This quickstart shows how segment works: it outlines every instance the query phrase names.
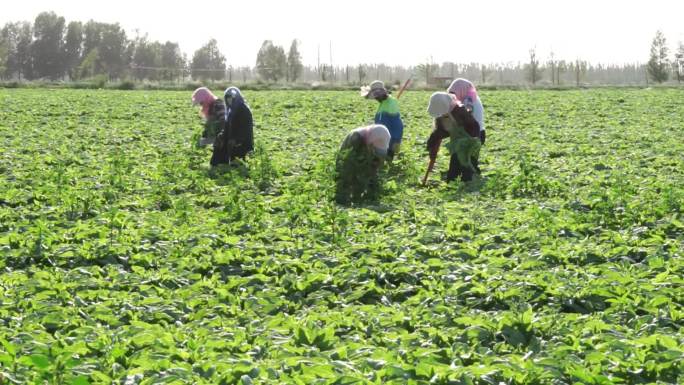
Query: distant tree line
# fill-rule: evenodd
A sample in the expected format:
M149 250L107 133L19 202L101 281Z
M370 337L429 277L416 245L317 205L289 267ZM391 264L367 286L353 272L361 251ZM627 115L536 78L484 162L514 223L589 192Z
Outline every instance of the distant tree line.
M466 77L480 84L505 85L538 84L556 86L594 84L637 84L661 83L672 79L680 83L684 75L684 45L681 41L671 58L664 34L658 31L652 43L648 62L619 65L591 64L581 59L563 60L551 53L548 59L541 59L535 49L529 50L529 61L525 63L465 63L447 62L439 64L430 60L408 67L364 63L352 66L335 66L319 62L316 66L303 66L298 40L292 41L288 51L269 40L263 42L258 52L254 66L232 67L228 62L215 39L211 39L189 57L183 53L178 43L153 41L136 31L134 37L129 37L118 23L67 21L53 12L42 12L32 22L8 22L0 31L0 80L32 80L39 79L71 81L101 77L111 80L123 80L167 82L196 81L263 82L360 84L379 79L391 84L397 84L411 77L428 85L441 86L455 77Z
M658 83L662 83L668 80L672 75L680 84L684 73L684 43L680 41L672 59L669 56L669 49L664 35L661 31L657 31L656 35L653 39L651 46L649 60L647 64L647 71L651 80Z

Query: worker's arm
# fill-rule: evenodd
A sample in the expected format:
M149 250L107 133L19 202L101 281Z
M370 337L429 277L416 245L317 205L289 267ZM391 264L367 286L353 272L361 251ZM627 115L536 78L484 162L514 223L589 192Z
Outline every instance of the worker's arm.
M435 120L435 127L427 141L427 148L429 152L431 159L435 159L439 150L439 148L443 139L449 137L449 133L445 130L439 120Z

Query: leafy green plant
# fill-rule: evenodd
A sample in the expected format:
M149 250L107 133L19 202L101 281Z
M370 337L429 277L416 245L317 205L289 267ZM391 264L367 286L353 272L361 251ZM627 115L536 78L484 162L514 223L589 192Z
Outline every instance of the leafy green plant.
M683 383L683 273L684 143L677 134L684 125L683 90L482 91L489 133L480 155L481 177L475 182L446 184L433 177L426 188L420 184L427 162L424 142L432 126L425 109L430 92L410 91L400 98L405 130L401 153L377 172L377 193L369 192L371 174L358 174L363 186L346 205L337 204L336 156L342 137L374 115L375 107L351 91L245 91L255 117L257 150L244 161L224 168L209 168L210 148L193 148L188 141L203 130L186 92L0 89L0 384L387 384L598 384ZM440 152L433 176L448 168L448 153ZM36 113L35 100L41 100L41 113Z

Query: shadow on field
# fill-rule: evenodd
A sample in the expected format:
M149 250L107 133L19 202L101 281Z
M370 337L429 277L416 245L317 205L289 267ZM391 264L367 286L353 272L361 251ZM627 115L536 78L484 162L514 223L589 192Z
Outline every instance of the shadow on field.
M368 210L373 211L379 214L383 214L397 210L396 207L392 205L381 203L378 198L375 200L364 200L360 202L355 202L351 204L336 203L340 206L349 209L364 209Z
M250 178L250 170L246 164L242 162L236 162L229 165L225 164L210 167L207 171L207 176L211 179L215 180L215 183L220 186L234 185L239 180Z
M468 194L478 194L485 189L488 181L488 177L484 175L479 176L475 176L473 180L468 182L464 182L459 180L450 182L443 188L439 191L439 195L446 200L459 200ZM445 183L445 181L441 181L440 184Z
M8 258L3 261L3 267L12 270L27 270L35 267L44 268L76 269L81 268L100 267L115 266L124 271L132 271L129 261L129 257L116 254L106 247L94 251L92 256L74 256L64 257L52 252L51 255L43 255L40 253L33 255L27 254L21 257L14 257Z

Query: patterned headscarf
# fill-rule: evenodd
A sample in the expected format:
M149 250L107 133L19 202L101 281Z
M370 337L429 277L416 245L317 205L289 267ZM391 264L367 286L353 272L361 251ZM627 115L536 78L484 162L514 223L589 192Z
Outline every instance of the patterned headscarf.
M448 93L455 95L458 100L465 103L467 98L471 98L471 103L473 103L477 100L478 96L475 86L469 81L465 79L461 78L456 78L451 84L447 90Z

